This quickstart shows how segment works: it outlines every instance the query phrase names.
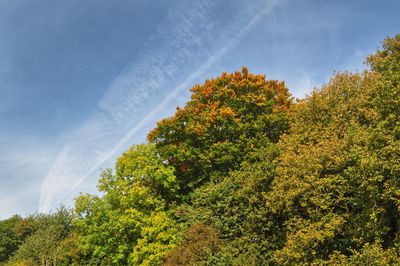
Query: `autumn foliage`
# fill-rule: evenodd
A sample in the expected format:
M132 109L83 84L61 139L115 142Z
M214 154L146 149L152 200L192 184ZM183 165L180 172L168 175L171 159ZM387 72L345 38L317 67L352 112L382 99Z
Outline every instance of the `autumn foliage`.
M249 73L245 67L241 72L227 73L193 87L191 99L171 117L160 121L148 135L148 143L133 146L118 158L114 171L110 169L104 170L98 185L101 195L84 194L79 196L72 211L61 208L57 213L25 217L15 216L0 222L0 264L9 265L299 265L399 265L400 257L400 35L386 39L381 50L367 58L368 69L360 73L336 73L328 82L305 98L294 103L284 83Z
M191 100L187 102L184 108L178 108L174 116L160 121L155 128L148 135L148 140L155 144L162 157L175 167L175 173L181 185L182 194L209 180L218 178L233 170L239 169L241 162L245 160L247 155L261 146L267 141L277 142L281 133L288 128L287 111L291 105L290 95L284 83L274 80L266 80L264 75L255 75L248 73L247 69L243 67L242 72L237 72L230 74L224 73L218 78L207 80L204 84L195 86L191 89L192 93Z

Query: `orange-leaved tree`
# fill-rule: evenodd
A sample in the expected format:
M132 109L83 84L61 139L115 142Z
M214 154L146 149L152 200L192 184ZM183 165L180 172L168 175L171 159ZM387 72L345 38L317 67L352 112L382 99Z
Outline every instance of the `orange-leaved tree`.
M171 165L175 167L182 194L190 191L205 181L212 179L217 179L232 170L238 169L241 163L249 153L267 142L276 142L282 132L288 128L287 113L291 105L292 100L285 83L275 80L266 80L265 75L253 75L244 66L241 72L230 73L224 73L218 78L207 80L204 84L194 86L191 90L192 94L189 102L182 108L177 108L175 115L159 122L156 127L148 135L148 141L155 143L160 155Z

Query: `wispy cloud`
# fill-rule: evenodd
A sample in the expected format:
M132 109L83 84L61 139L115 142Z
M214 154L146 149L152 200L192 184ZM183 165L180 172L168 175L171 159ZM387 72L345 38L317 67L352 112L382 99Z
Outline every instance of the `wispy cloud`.
M264 16L272 11L274 7L283 1L259 1L238 5L237 16L226 21L216 19L220 7L218 1L179 1L171 10L164 24L160 26L158 30L148 44L149 49L144 51L141 60L131 65L113 82L101 101L95 115L84 125L73 133L58 155L42 184L39 211L48 211L62 201L70 201L77 189L83 186L85 182L93 185L100 167L110 166L112 160L132 143L143 141L145 132L154 125L157 120L171 114L176 106L182 104L187 97L187 88L211 71L214 66L225 54L239 43L243 35L247 32Z
M56 155L56 151L50 147L44 148L44 143L33 139L25 140L19 139L18 145L11 141L1 139L0 144L0 148L2 152L0 155L0 164L1 174L5 177L7 182L2 182L0 189L0 220L17 213L23 215L30 213L37 208L37 201L41 184L42 174L49 169L51 160Z

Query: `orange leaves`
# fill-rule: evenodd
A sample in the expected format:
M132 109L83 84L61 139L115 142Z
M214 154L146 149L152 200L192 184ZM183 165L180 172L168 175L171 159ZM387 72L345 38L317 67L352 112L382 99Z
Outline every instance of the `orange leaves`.
M206 84L206 87L205 85L201 91L198 92L203 96L208 97L213 91L213 86L210 84Z
M233 111L233 109L229 107L221 107L219 111L220 115L224 118L231 117L237 114Z
M192 93L190 101L182 108L178 108L174 116L158 123L157 128L151 131L148 137L149 141L156 143L160 152L169 162L173 162L178 178L189 187L193 187L201 180L208 179L211 172L217 169L222 172L238 167L246 154L254 148L249 142L254 141L254 137L268 139L274 142L287 126L285 115L277 114L286 111L291 102L290 95L284 83L273 80L266 80L264 75L253 75L244 67L241 72L224 73L219 77L208 80L203 84L195 86L191 89ZM213 145L216 143L224 143L225 150L235 150L234 156L221 156L220 151Z

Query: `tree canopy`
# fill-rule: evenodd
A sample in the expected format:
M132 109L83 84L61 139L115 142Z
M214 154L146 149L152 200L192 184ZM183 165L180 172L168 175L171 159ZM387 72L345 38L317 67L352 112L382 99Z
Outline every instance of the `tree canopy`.
M52 214L37 214L26 217L16 216L0 221L0 265L399 265L400 254L400 35L385 40L381 49L366 59L367 69L359 73L335 73L328 82L305 98L294 102L283 81L269 80L263 75L252 74L244 67L241 72L227 73L193 87L191 99L171 117L160 121L148 135L148 143L133 146L116 160L115 169L104 170L98 183L99 195L83 194L77 197L73 210L62 208Z
M155 144L160 154L170 165L174 166L176 175L181 188L181 193L185 193L207 181L224 175L230 171L239 169L241 162L245 160L247 155L262 145L266 141L277 142L281 133L285 131L288 126L286 112L291 107L291 100L289 92L284 83L274 80L266 80L265 75L255 75L248 72L247 68L243 68L241 72L237 72L230 74L224 73L218 78L207 80L204 84L195 86L191 89L192 93L190 101L186 103L185 108L177 108L175 115L159 122L156 127L148 135L148 140Z

